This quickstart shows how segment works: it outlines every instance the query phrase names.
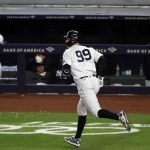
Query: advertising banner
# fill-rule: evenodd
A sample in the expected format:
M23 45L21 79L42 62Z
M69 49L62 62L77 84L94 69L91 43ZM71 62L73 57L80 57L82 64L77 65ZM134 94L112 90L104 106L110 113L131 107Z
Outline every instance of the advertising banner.
M0 53L35 53L52 53L61 54L65 51L66 47L64 44L7 44L5 45L0 45ZM105 45L101 44L83 44L90 47L92 47L98 51L99 52L105 54L109 54L113 55L117 54L130 55L149 55L150 53L150 46L148 45L117 45L113 44L109 45L110 44Z

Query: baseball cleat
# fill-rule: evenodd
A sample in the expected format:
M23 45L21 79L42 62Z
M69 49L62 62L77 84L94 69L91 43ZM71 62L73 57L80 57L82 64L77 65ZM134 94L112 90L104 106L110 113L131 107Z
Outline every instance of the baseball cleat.
M81 139L77 139L74 137L64 137L64 140L65 142L77 147L81 146L80 145L80 143Z
M131 126L128 120L127 115L125 112L126 111L121 111L119 114L119 119L122 124L123 124L127 131L130 131L131 130Z

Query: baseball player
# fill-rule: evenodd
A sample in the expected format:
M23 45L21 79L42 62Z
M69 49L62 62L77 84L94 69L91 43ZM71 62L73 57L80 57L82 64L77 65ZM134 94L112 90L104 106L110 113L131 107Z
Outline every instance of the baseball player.
M72 75L77 87L80 98L77 107L78 119L77 130L75 136L71 137L64 137L64 141L68 143L77 147L81 146L80 145L81 137L86 121L86 116L88 111L92 113L95 117L100 118L106 118L111 119L118 120L123 124L127 131L131 131L131 127L127 118L125 111L121 111L120 113L114 113L106 109L102 108L101 107L98 101L97 94L99 90L103 85L103 80L102 73L106 65L106 61L103 55L94 49L90 47L83 46L79 44L79 32L74 30L71 30L67 32L67 33L64 37L66 38L65 43L67 46L67 48L63 54L63 72L64 76L68 76ZM97 63L100 71L96 72L96 68L95 63Z

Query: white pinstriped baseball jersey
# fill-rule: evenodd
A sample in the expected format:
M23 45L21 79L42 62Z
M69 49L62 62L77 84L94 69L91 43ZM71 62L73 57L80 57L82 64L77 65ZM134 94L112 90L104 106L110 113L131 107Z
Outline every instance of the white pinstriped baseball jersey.
M95 62L98 62L99 58L104 55L91 48L87 48L89 47L78 45L80 44L76 44L66 50L63 55L63 65L67 64L71 66L71 73L73 77L76 84L77 84L78 94L80 95L80 99L77 107L77 111L79 116L83 116L87 114L87 111L90 111L93 115L97 117L97 113L101 108L98 101L96 94L98 93L99 89L99 88L103 86L103 81L96 78L97 77L92 75L96 75L96 69Z
M63 57L63 65L68 64L71 66L71 73L74 79L76 79L80 78L84 76L96 75L96 71L95 62L97 62L100 57L100 56L104 55L91 48L87 48L89 47L78 45L80 44L75 44L64 52Z

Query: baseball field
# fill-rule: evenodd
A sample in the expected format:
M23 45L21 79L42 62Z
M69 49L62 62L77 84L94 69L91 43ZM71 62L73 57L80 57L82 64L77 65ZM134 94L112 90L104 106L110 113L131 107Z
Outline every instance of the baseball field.
M44 101L40 104L38 99L34 99L36 96L28 95L6 95L0 94L0 111L1 109L0 118L0 150L70 150L76 148L62 141L64 136L73 136L76 130L76 126L77 116L75 110L76 101L73 103L70 102L79 97L74 96L67 102L63 102L59 99L58 107L54 105L57 101L53 95L53 104L52 101L51 96L47 96L50 102L48 108L46 97L41 95L36 95ZM137 103L130 103L133 99L129 102L130 106L127 110L127 105L123 106L128 112L128 116L132 126L131 132L127 132L124 128L119 122L106 119L98 119L94 118L91 114L88 114L87 121L82 139L81 146L77 149L84 150L144 150L149 150L150 148L149 136L150 130L150 119L149 110L144 110L141 105L142 100L139 95L137 98ZM69 109L69 111L63 112L63 107L65 107L60 105L66 105L70 108L74 108L71 113ZM110 108L114 110L120 109L119 106L120 101L114 101L115 107ZM101 97L103 106L105 104L105 98ZM71 96L64 96L60 95L60 97L68 99ZM32 97L33 101L37 101L37 103L28 100ZM31 106L34 109L31 113ZM54 112L54 108L59 110ZM134 108L132 112L130 107ZM106 105L109 109L110 105ZM22 113L20 110L22 107ZM112 101L110 99L109 103ZM148 105L147 102L144 103ZM118 105L118 108L115 106ZM148 106L145 109L150 107Z

